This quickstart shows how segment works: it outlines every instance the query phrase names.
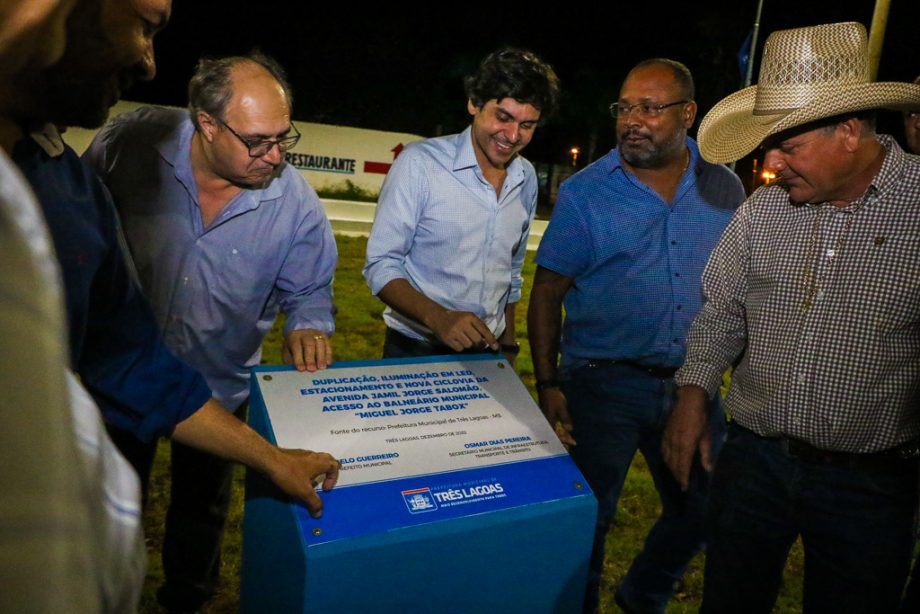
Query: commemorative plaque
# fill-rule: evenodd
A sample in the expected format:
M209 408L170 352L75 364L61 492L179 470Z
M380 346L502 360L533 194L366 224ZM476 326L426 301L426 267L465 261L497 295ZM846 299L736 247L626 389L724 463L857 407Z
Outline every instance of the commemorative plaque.
M253 370L249 420L254 429L281 447L328 451L343 463L337 487L319 494L325 503L322 517L314 520L302 505L288 500L258 475L248 476L245 512L241 604L243 612L402 612L409 610L448 612L580 612L597 507L592 493L509 363L490 354L338 363L324 371L303 374L289 367L260 367Z

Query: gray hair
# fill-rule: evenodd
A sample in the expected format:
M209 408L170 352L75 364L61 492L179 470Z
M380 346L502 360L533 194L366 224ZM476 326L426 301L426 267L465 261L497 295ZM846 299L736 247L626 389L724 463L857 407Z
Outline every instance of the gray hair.
M290 112L293 108L293 97L286 73L279 63L269 56L257 49L244 56L232 56L220 58L203 58L199 60L188 86L188 107L195 130L200 130L197 118L198 112L204 112L223 121L226 108L232 96L231 71L236 65L250 61L266 69L282 88Z

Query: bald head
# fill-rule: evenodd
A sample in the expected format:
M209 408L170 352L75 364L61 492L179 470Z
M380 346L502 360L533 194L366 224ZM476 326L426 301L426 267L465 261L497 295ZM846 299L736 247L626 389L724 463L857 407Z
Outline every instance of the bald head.
M651 68L658 68L667 71L679 89L679 94L682 99L693 100L695 97L695 87L692 75L687 66L680 62L665 58L652 58L641 61L632 68L626 79L635 72Z
M196 174L200 189L207 191L209 185L219 191L229 185L245 188L263 187L275 177L284 161L284 153L298 141L299 137L291 121L291 99L280 67L264 55L201 61L189 87L191 118L197 128L191 147L193 165L201 175Z
M248 119L262 117L290 117L290 108L285 90L273 75L262 66L252 61L243 61L234 65L230 71L230 98L221 115L222 119L232 123L239 115Z
M249 94L255 88L280 89L289 116L293 106L292 94L284 71L274 59L258 51L245 56L235 56L214 59L204 58L199 61L188 88L189 110L193 122L200 131L198 115L203 112L222 120L226 119L227 108L237 89L246 88L244 94ZM255 79L256 83L249 84L249 78Z

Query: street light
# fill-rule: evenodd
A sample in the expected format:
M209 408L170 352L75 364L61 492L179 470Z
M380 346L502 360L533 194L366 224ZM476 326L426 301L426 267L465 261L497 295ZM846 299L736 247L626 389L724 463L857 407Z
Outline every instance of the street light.
M580 148L576 146L573 146L569 151L572 157L572 166L575 167L577 163L577 159L579 154L580 154Z

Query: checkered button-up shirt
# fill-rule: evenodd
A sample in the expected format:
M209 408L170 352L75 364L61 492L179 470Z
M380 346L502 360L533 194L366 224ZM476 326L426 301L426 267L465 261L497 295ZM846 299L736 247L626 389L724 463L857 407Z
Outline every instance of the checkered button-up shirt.
M739 424L764 436L784 436L804 440L821 449L851 452L870 452L888 449L920 435L920 221L920 157L905 154L890 136L878 137L887 152L883 165L863 197L846 207L792 204L783 188L775 184L758 189L738 210L708 262L702 282L707 303L689 331L687 360L676 376L678 385L700 385L713 395L719 388L722 373L739 359L725 406Z

